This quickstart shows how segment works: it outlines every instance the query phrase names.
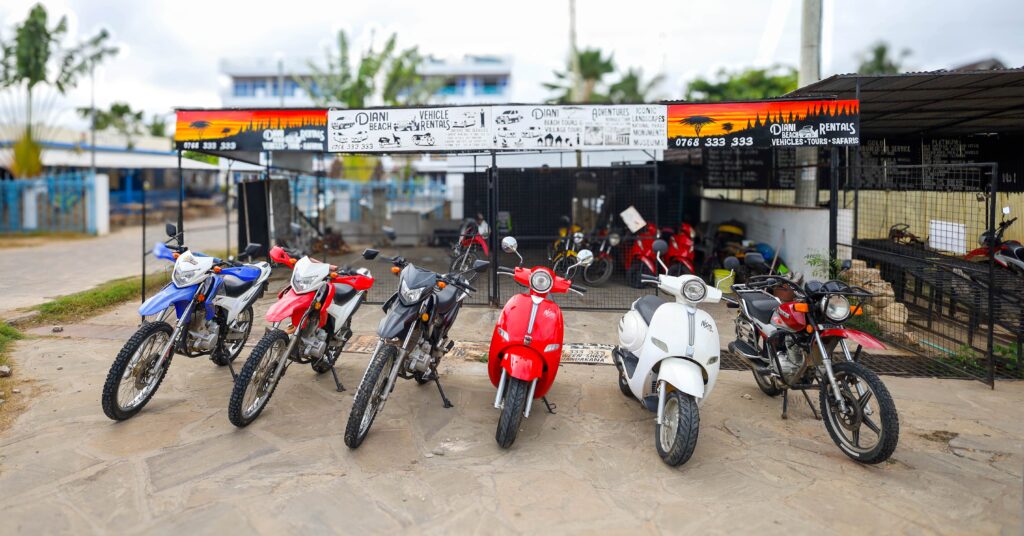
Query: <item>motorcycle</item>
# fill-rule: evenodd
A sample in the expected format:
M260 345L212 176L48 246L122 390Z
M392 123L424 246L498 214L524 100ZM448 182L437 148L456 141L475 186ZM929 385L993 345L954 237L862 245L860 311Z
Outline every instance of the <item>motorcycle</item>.
M1024 276L1024 246L1019 241L1013 240L1004 241L1004 232L1017 220L1017 216L1007 221L1006 216L1010 215L1010 207L1003 207L1001 221L994 234L988 230L979 237L979 243L982 247L973 250L966 254L965 259L971 261L982 261L992 257L998 265L1020 275Z
M611 250L621 244L621 234L611 228L611 218L608 225L596 233L592 241L598 246L592 250L594 257L593 262L583 270L582 275L585 282L590 286L601 286L609 280L614 271L614 257Z
M420 385L433 381L437 387L445 408L452 407L439 381L437 369L441 359L455 344L447 336L466 297L476 290L465 277L466 271L441 274L417 267L400 256L388 257L381 256L382 260L392 264L392 272L399 276L399 290L387 300L383 307L387 314L380 322L377 329L378 341L356 393L344 436L345 443L350 449L358 448L365 438L374 420L393 391L397 378L413 379ZM489 261L475 260L469 271L481 274L489 265ZM369 261L378 257L379 251L368 249L362 255Z
M101 402L104 413L112 420L126 420L141 411L158 389L170 365L172 356L176 353L192 358L208 354L216 365L230 367L241 351L251 332L253 317L252 305L264 292L271 270L267 263L243 264L233 260L223 260L191 251L180 243L180 237L174 225L167 223L166 232L171 238L165 243L157 243L153 249L154 257L175 263L170 283L143 303L138 310L144 322L121 349L112 364L102 390ZM241 256L250 256L260 249L261 245L250 242ZM156 320L146 322L146 317L160 314ZM171 314L177 315L172 328L170 321ZM178 246L169 245L173 240Z
M517 249L517 240L513 237L505 237L501 244L504 252L519 255L520 265L515 268L499 267L496 273L512 276L517 283L526 287L529 291L512 296L503 308L493 332L488 355L488 372L491 382L497 389L494 407L501 410L495 438L500 447L507 448L514 444L522 419L529 417L533 401L538 398L542 399L549 412L555 413L545 397L557 374L562 353L563 333L563 321L560 307L547 297L551 293L565 293L571 290L583 296L587 290L541 266L526 269L521 266L523 260ZM585 267L593 262L593 254L584 248L576 255L576 264L569 268Z
M580 226L572 223L568 216L561 216L562 227L559 228L559 238L553 242L549 249L548 257L551 262L552 270L557 274L564 277L568 277L569 267L574 264L577 253L582 248L585 237Z
M238 427L245 427L259 416L272 396L279 382L292 362L307 364L319 375L331 371L338 393L345 390L338 376L335 365L352 334L351 321L375 280L367 268L341 268L304 256L297 260L278 245L270 250L271 260L292 269L290 284L278 293L278 301L267 310L266 319L272 325L257 344L236 378L228 406L228 416L231 423ZM279 326L286 320L290 320L290 325L284 329Z
M727 299L728 307L740 309L735 321L736 339L728 345L730 351L751 368L756 384L768 397L783 395L782 418L788 418L788 394L791 389L800 390L816 418L822 418L831 438L844 454L862 463L875 464L887 460L896 448L899 434L898 416L893 400L885 386L875 373L857 362L861 349L884 349L885 345L869 334L844 327L845 322L862 312L862 302L872 296L868 291L841 281L808 281L802 285L782 276L769 274L749 277L747 283L731 285L738 299ZM819 389L820 417L806 391L812 389ZM771 292L778 287L784 288L793 299L785 302ZM833 353L838 345L842 350L840 358L833 361ZM850 353L850 341L859 345L855 353ZM732 266L738 265L738 260L731 259ZM748 254L748 260L760 255Z
M480 258L477 252L478 249L482 251L484 258L489 258L490 254L487 239L490 234L489 224L481 218L478 224L476 220L468 219L463 226L458 240L453 246L449 271L456 272L467 271L473 266L474 262Z
M625 257L626 277L629 284L635 288L642 288L643 284L642 276L654 276L661 272L653 245L658 240L665 241L667 249L662 256L667 264L663 263L664 273L673 276L692 274L694 270L693 230L688 224L682 223L678 233L670 228L663 228L660 233L654 224L649 224L637 234Z
M717 303L723 295L719 289L707 285L696 275L671 276L641 275L642 283L657 285L659 289L675 299L670 303L655 295L650 295L637 299L618 324L619 344L613 351L613 360L618 371L618 386L623 395L637 399L648 411L656 412L655 447L664 463L674 467L684 463L693 455L699 432L699 408L707 399L715 385L720 366L720 345L716 323L710 315L698 307L703 303ZM666 241L658 240L652 244L658 261L667 270L660 256L668 250Z

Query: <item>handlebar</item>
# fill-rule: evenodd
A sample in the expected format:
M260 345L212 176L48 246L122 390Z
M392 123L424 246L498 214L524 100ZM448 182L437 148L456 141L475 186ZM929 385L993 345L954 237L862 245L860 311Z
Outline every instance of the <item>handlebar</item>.
M569 288L581 294L585 294L586 293L588 289L579 285L575 284L571 284Z
M471 292L477 292L477 289L468 283L461 281L456 275L455 277L448 275L443 275L438 278L448 284L451 284L455 286Z

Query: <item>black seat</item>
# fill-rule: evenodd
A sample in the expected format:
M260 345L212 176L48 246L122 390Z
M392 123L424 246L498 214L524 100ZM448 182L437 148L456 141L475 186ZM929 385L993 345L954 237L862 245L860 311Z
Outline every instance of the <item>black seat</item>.
M779 300L760 292L740 292L739 296L744 302L750 314L757 320L763 323L770 322L772 315L779 304Z
M456 297L457 293L456 288L452 285L448 285L437 293L436 296L437 303L436 307L438 314L444 314L450 311L454 306L456 302Z
M237 297L243 294L251 288L255 282L255 280L249 281L244 281L239 278L230 275L226 275L223 279L224 293L230 297Z
M335 294L333 299L335 303L341 303L346 301L356 294L357 291L350 285L339 283L335 283L334 286L335 290Z
M650 325L651 320L656 311L656 309L668 302L654 295L647 295L635 302L634 309L638 311L646 324Z

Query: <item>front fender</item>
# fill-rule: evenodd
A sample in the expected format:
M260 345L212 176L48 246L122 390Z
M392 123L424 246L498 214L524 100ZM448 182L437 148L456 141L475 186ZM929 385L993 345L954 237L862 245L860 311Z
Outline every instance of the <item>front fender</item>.
M664 381L677 390L699 399L704 398L705 390L702 368L692 361L672 357L661 360L658 376L658 381Z
M300 321L302 316L309 307L316 293L312 292L301 294L297 294L289 286L287 289L273 305L269 309L266 314L266 320L271 323L283 321L285 319L291 317L293 326Z
M172 305L177 306L177 313L180 315L183 310L185 305L193 299L199 286L197 284L182 288L177 287L173 284L169 284L160 291L145 301L139 308L139 315L146 316L157 314L162 312Z
M848 339L861 345L862 347L870 349L886 349L886 346L876 338L866 333L857 330L841 328L832 328L820 331L820 336L824 339L831 337L836 337Z
M409 328L415 321L418 317L420 306L420 302L410 306L404 304L399 300L395 300L387 314L380 322L377 329L377 333L379 337L386 340L403 337Z
M523 346L517 346L506 349L502 357L501 366L511 377L529 382L541 377L543 375L544 361L541 355L535 350L531 348Z

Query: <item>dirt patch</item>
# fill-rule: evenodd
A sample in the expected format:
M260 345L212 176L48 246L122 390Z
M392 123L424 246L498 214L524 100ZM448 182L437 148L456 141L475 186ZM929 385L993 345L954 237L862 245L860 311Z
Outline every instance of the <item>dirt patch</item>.
M30 399L40 393L35 381L18 374L15 364L12 360L8 360L8 364L15 370L11 377L0 378L0 396L4 401L0 406L0 433L6 431L28 406Z
M951 440L959 436L959 433L942 430L938 430L923 434L918 434L923 438L930 441L942 443L947 443Z

